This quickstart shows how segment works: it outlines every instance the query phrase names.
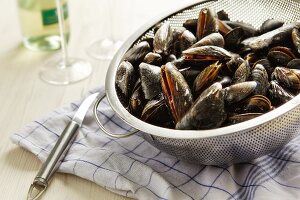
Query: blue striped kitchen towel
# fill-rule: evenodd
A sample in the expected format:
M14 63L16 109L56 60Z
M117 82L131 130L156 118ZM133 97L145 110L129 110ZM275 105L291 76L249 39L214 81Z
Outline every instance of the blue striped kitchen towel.
M198 165L179 160L155 148L137 134L128 138L118 139L108 138L97 126L92 116L92 111L89 111L83 125L63 162L59 168L59 172L73 174L92 181L118 194L137 199L215 199L300 199L300 137L296 138L280 150L252 161L225 167ZM33 153L44 162L66 124L75 113L81 101L77 101L71 104L55 110L44 117L31 123L11 136L12 141ZM127 132L131 128L120 120L111 109L106 100L100 103L101 119L110 130L117 132ZM105 92L102 87L96 91Z

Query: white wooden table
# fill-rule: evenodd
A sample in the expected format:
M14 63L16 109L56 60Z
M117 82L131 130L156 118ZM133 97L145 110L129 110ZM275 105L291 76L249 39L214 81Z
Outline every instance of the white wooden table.
M38 71L44 61L51 57L55 53L36 52L30 51L24 48L21 43L22 37L20 30L16 0L0 0L0 17L0 134L0 199L6 200L11 199L25 199L29 187L41 164L39 160L30 153L11 143L9 136L14 132L33 120L38 118L55 108L79 98L89 90L104 83L109 61L100 61L88 57L85 51L91 41L107 37L115 39L124 40L145 22L163 11L186 3L191 0L153 0L149 1L143 0L69 0L69 7L71 30L71 37L68 47L70 56L83 58L89 60L93 66L93 73L88 79L75 84L64 86L55 86L45 83L38 78ZM89 181L70 175L56 174L42 199L70 199L74 200L89 199L127 199L111 192Z

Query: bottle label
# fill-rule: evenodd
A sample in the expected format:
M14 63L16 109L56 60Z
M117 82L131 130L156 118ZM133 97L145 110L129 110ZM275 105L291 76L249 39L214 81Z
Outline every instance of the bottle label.
M58 23L57 9L55 8L52 9L42 10L41 14L42 16L42 21L44 26L50 25ZM63 7L64 19L68 18L68 13L67 4L64 4Z

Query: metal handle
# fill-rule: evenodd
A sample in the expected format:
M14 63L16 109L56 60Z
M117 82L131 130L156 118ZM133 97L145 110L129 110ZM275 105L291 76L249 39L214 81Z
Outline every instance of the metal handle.
M71 145L71 141L75 138L76 134L75 133L78 128L79 128L79 124L75 121L71 121L66 127L59 138L55 145L51 151L48 157L41 167L34 180L30 187L27 199L30 200L34 200L38 198L46 189L48 185L48 182L51 177L60 164L65 155L69 149Z
M100 103L106 96L105 92L101 97L96 100L93 110L94 114L94 117L97 123L103 132L109 136L116 138L123 138L128 137L138 132L140 130L135 130L125 134L114 134L109 131L104 127L99 118L97 114L97 109Z

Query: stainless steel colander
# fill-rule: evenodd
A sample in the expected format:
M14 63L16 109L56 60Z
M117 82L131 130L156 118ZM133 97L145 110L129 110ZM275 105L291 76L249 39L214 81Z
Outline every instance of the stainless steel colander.
M173 28L181 27L184 21L188 19L197 18L200 10L205 7L213 8L217 11L224 10L228 13L231 20L238 20L250 23L258 28L264 21L270 18L281 19L287 23L300 20L300 0L208 0L198 2L167 14L146 24L128 39L113 58L106 76L106 96L112 108L122 120L141 132L145 139L161 150L177 157L191 162L209 165L221 165L248 161L271 152L281 147L287 143L299 133L300 125L300 95L276 109L261 116L245 122L221 128L209 130L175 130L163 128L146 123L133 116L123 107L118 98L115 88L115 77L117 69L126 51L131 47L146 37L153 36L153 29L155 25L169 21ZM95 112L95 119L104 132L114 137L124 137L133 134L138 131L131 132L125 135L113 134L108 131L104 128ZM96 111L98 105L105 95L97 101L93 111Z

